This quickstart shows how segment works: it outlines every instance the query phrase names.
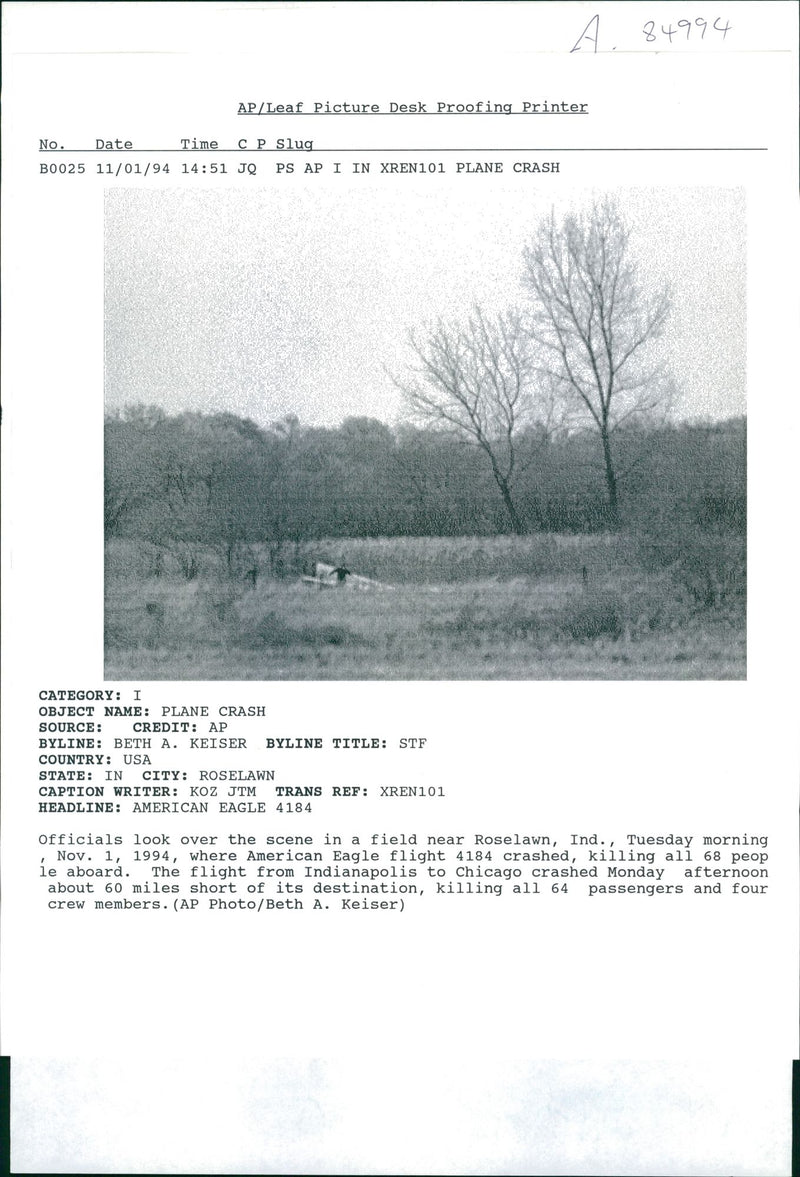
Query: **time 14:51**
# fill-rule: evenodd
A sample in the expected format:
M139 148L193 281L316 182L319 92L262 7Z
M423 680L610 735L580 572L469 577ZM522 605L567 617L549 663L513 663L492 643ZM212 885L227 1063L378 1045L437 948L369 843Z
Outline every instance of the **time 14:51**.
M221 161L217 162L213 162L201 164L195 163L189 164L184 162L181 166L183 174L225 174L227 171L226 163Z

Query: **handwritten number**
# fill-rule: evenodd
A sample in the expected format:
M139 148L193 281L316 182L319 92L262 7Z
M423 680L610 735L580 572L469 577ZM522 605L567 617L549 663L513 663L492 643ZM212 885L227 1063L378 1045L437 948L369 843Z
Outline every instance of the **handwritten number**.
M701 40L705 38L705 34L708 27L708 21L703 18L696 18L695 20L683 19L677 21L677 29L671 24L667 27L662 25L660 31L662 36L667 38L671 45L674 36L677 36L680 30L685 28L687 42L690 38L693 23L701 29ZM712 29L721 34L724 41L728 31L733 27L727 19L722 24L722 18L715 18ZM642 32L649 44L658 40L655 34L655 24L652 20L643 25Z

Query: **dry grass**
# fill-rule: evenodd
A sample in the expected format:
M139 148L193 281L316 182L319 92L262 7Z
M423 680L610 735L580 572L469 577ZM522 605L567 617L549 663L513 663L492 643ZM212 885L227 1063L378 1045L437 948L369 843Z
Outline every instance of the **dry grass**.
M237 545L232 560L235 573L256 566L260 580L276 572L283 576L294 576L311 570L317 560L336 566L344 565L362 575L395 585L449 584L493 578L504 580L519 576L580 576L585 566L589 575L601 574L638 560L636 546L624 535L532 535L517 537L402 537L387 539L338 539L276 545L250 543ZM111 577L133 575L149 579L158 567L168 576L185 577L187 567L195 566L197 578L227 577L230 566L228 549L182 540L159 546L145 542L114 540L107 545L107 571Z
M143 553L112 551L106 585L106 676L111 679L561 679L742 678L745 669L744 612L739 600L710 609L699 604L668 568L644 570L629 558L630 545L617 537L528 537L518 540L422 540L354 541L318 550L318 558L344 562L357 571L397 585L392 592L320 591L297 580L259 577L254 588L221 573L208 552L201 553L201 570L190 582L169 567L157 575L142 575ZM542 569L512 572L526 560ZM413 571L420 576L416 584L404 581Z

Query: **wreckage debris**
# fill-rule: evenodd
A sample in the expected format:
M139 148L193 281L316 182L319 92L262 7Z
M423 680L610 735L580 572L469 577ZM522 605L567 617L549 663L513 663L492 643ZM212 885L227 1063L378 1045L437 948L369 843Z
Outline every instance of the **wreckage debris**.
M394 588L375 579L359 575L344 566L337 566L317 561L313 577L306 575L302 577L302 583L319 589L332 588L342 588L359 591L384 590Z

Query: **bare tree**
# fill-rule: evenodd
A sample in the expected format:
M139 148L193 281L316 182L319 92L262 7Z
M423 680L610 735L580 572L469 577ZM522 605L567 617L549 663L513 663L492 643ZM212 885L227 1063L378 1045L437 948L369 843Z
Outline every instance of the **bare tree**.
M540 227L531 245L525 249L525 282L534 297L529 331L538 351L537 370L563 390L599 433L609 514L613 527L619 524L619 475L613 441L614 433L626 423L650 416L667 401L671 388L659 361L648 361L653 350L647 346L662 334L670 306L666 286L654 291L645 290L630 252L630 233L615 202L606 199L581 216L568 215L558 224L554 212Z
M469 318L459 324L440 321L420 339L411 334L410 343L415 358L410 381L396 381L417 419L428 425L448 430L483 451L507 512L511 530L519 535L526 529L514 497L514 480L519 468L517 438L523 424L546 424L552 406L543 405L539 419L535 417L531 381L533 372L530 340L519 312L514 310L491 316L476 306Z

